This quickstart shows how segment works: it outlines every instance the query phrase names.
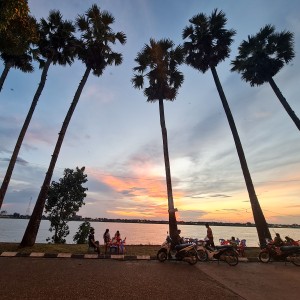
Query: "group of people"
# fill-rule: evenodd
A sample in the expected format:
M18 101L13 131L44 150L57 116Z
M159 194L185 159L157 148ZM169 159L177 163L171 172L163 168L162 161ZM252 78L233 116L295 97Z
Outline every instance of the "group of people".
M125 248L124 245L126 238L123 240L121 239L121 235L118 229L112 239L111 238L109 230L110 229L106 229L103 235L103 239L105 248L105 254L107 254L108 249L114 248L118 254L120 253L124 253ZM94 228L91 228L90 231L88 238L89 247L94 248L95 252L99 253L100 254L100 242L95 240L95 232Z
M208 245L214 248L215 247L214 243L214 239L212 230L207 222L205 225L207 229L207 233L206 237L207 241L207 245ZM175 245L178 244L183 244L184 242L184 240L181 236L180 238L181 230L178 230L177 240L175 241Z

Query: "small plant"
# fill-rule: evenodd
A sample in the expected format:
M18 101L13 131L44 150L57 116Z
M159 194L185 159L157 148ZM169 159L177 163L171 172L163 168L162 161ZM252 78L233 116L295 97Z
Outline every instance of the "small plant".
M73 240L76 244L86 244L87 242L88 237L91 226L90 222L86 221L80 225L78 229L79 231L74 235Z

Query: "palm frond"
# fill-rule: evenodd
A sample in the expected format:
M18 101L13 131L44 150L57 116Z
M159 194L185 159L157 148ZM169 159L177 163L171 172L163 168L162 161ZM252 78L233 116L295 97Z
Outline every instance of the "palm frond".
M133 75L135 76L131 79L132 85L133 83L134 88L142 89L144 84L144 77L141 75Z

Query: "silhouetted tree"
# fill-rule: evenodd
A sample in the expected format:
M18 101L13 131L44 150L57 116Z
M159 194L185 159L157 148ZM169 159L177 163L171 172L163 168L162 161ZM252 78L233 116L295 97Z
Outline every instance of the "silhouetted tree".
M39 194L32 214L25 232L20 246L32 246L35 242L45 204L47 194L55 166L68 126L91 70L95 76L101 76L105 68L109 65L120 65L122 62L122 54L112 51L111 45L118 41L123 45L126 41L126 35L122 32L114 33L110 27L114 22L114 17L108 12L100 10L97 5L93 5L84 15L77 18L76 23L81 34L81 39L78 43L78 47L77 51L79 59L86 65L86 69L82 79L76 91L72 102L59 133L58 139L54 150L51 159L44 181Z
M163 100L174 101L177 95L179 87L182 85L184 78L182 73L176 67L184 62L184 54L181 46L174 47L174 43L168 39L164 39L157 41L150 39L149 45L145 45L143 49L137 55L135 61L137 62L138 66L133 69L136 73L132 79L133 86L141 90L145 84L145 78L147 78L149 82L149 86L144 89L144 94L147 98L147 102L159 102L160 121L162 133L163 146L167 187L169 216L169 225L170 235L173 240L177 240L178 233L177 230L177 224L174 206L172 188L170 167L168 146L167 131L165 123L164 106Z
M0 190L0 208L1 208L13 171L20 149L34 112L39 99L45 85L48 70L51 64L70 65L73 61L76 54L75 49L76 40L73 34L75 30L74 25L69 21L63 21L62 16L59 11L51 11L49 15L48 20L42 19L39 24L39 39L37 49L33 50L35 57L39 60L42 71L40 82L37 89L18 138L11 158Z
M273 79L273 78L281 69L284 65L289 63L293 59L295 55L293 47L293 35L290 31L275 32L275 27L270 25L266 25L254 36L248 36L248 41L244 40L238 48L239 52L238 56L232 62L232 71L236 71L242 75L242 79L250 83L251 86L260 85L268 81L273 90L286 111L297 127L300 131L300 121L280 91Z
M53 181L48 191L45 207L45 211L48 215L50 223L50 232L54 232L54 234L51 238L47 238L48 242L50 240L54 243L60 243L64 244L66 242L65 238L69 233L69 228L67 224L70 218L74 217L84 203L84 198L86 197L86 193L87 188L83 187L82 185L87 182L87 175L84 173L85 167L80 168L76 167L76 170L65 168L63 178L60 178L58 182Z
M215 9L209 17L202 13L195 16L189 20L191 25L186 27L183 32L183 39L189 39L190 41L184 43L184 47L186 52L186 63L196 69L204 73L210 68L221 100L233 137L239 158L245 181L248 192L259 239L261 244L265 244L265 238L271 238L271 236L263 213L256 195L254 187L248 167L243 149L233 117L222 87L215 67L222 61L229 57L230 51L230 46L236 31L224 29L227 22L225 14L221 11Z

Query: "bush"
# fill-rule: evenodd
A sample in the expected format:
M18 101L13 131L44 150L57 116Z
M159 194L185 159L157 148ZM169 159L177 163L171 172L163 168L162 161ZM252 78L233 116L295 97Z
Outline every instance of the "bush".
M89 233L91 226L90 222L86 221L80 225L78 229L80 230L74 235L73 240L75 242L78 244L83 244L87 243Z

